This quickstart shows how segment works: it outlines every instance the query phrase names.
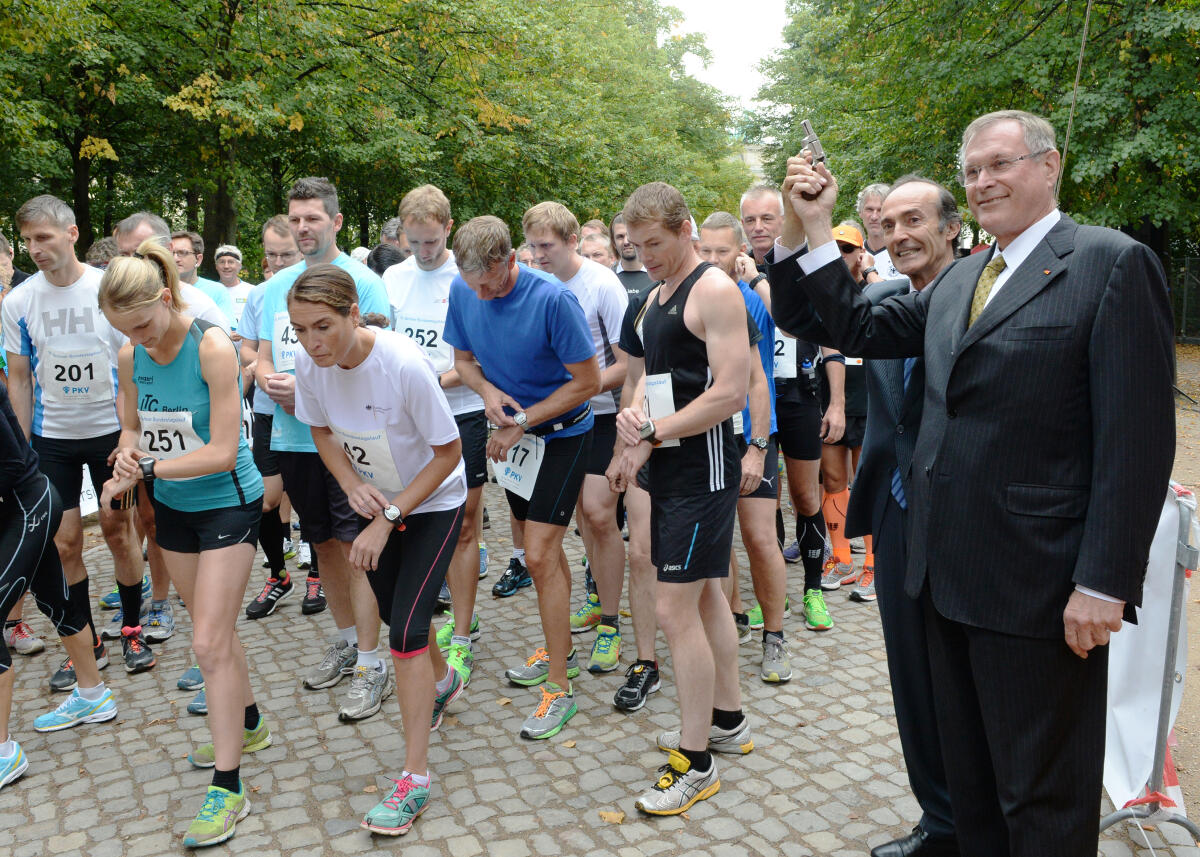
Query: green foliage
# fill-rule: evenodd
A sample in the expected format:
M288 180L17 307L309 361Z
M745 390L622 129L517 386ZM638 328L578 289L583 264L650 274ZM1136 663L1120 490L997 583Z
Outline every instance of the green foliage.
M527 206L546 197L564 201L583 219L612 215L637 184L662 178L678 185L699 212L734 202L751 177L733 157L728 105L716 91L683 73L683 55L705 50L695 37L668 37L674 14L654 1L607 0L568 6L546 0L90 0L17 0L0 15L0 88L12 95L0 103L0 228L23 199L46 190L74 202L86 245L124 215L143 206L163 213L174 225L200 228L207 242L236 241L246 250L247 268L253 272L260 223L281 210L287 189L299 175L327 175L338 185L348 228L341 237L344 247L373 239L407 190L423 181L438 184L451 197L458 223L478 214L495 213L515 225Z
M961 192L954 182L960 133L973 117L994 109L1021 108L1046 116L1058 130L1060 149L1066 129L1087 2L1058 0L924 0L792 2L790 6L785 49L763 65L770 81L761 96L779 106L753 118L747 131L767 140L768 174L782 175L784 159L799 149L801 118L813 120L843 187L854 189L916 170ZM1200 120L1200 83L1196 77L1200 50L1200 5L1191 0L1100 0L1094 3L1061 195L1062 207L1084 221L1149 233L1170 230L1182 241L1200 236L1200 209L1195 204L1200 176L1200 153L1192 142Z

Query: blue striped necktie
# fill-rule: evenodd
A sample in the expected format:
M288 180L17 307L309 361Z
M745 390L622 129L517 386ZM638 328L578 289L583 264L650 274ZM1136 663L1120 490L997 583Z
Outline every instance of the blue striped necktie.
M906 497L900 472L898 467L893 469L891 481L891 494L901 509L907 510ZM903 387L905 394L907 393L913 369L918 358L914 357L905 358L904 364Z

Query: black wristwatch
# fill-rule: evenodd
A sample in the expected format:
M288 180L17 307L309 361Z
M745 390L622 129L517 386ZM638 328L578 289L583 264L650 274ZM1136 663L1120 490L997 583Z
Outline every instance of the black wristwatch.
M767 279L765 274L760 273L753 278L748 284L749 288L754 288L758 283Z
M769 446L769 439L765 437L751 437L748 441L750 445L754 446L763 451L767 450Z
M140 459L138 463L142 473L143 482L148 485L154 481L155 477L155 472L156 458L147 456Z
M392 524L397 531L405 531L406 528L399 508L393 504L384 507L383 514L386 520Z

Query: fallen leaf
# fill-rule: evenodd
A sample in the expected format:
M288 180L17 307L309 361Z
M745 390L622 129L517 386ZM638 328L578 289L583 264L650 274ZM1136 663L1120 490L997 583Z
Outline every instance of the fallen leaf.
M689 817L688 813L684 812L685 813L681 813L681 817L686 820L690 820L690 815Z
M625 820L626 816L625 811L598 811L601 819L611 824L620 824Z
M622 609L621 609L618 614L624 617L631 617L632 615L630 611L626 609Z
M375 785L367 785L363 790L364 793L375 793L378 791L378 787Z
M261 786L251 786L251 791L256 793L260 790Z
M511 698L505 697L501 697L497 699L497 704L501 706L509 704L512 702Z
M576 741L572 740L567 741L563 742L562 746L568 748L574 748L576 745Z

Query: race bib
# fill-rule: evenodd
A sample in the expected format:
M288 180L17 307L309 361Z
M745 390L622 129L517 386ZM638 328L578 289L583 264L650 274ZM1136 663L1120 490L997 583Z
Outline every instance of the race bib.
M147 452L160 459L173 459L195 451L205 444L194 430L191 411L166 412L152 411L139 411L142 431L142 446Z
M294 372L296 353L300 346L299 341L292 327L289 314L285 311L279 311L274 318L273 340L274 356L274 364L276 372Z
M796 367L797 348L795 339L777 333L774 343L774 377L778 379L795 379L797 375Z
M743 412L738 410L732 417L734 436L742 437L744 433Z
M423 348L432 360L436 373L441 374L451 370L454 363L453 347L442 338L444 327L444 318L440 321L430 317L420 317L398 314L395 321L397 331L403 333Z
M343 449L353 468L359 477L381 491L390 499L404 490L405 486L398 473L385 432L381 430L353 431L330 425L330 429L342 444Z
M508 451L506 461L492 463L497 483L503 488L516 494L526 500L530 500L545 453L545 441L537 435L525 434L522 439Z
M645 389L644 412L651 420L657 420L675 413L675 404L672 380L670 373L660 373L645 376ZM678 439L672 439L661 442L660 447L676 447L680 445Z
M107 349L101 342L88 345L67 347L48 344L39 366L42 391L44 401L70 405L112 401L114 397L111 378L111 367Z

